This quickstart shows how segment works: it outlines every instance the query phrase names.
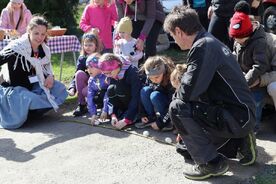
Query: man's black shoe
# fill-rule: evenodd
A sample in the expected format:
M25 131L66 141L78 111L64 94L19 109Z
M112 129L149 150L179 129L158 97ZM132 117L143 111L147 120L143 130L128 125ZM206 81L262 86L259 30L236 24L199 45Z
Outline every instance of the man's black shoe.
M203 180L208 178L212 176L218 176L222 175L228 171L229 167L227 163L224 158L220 155L219 156L219 161L216 163L211 163L196 165L194 166L192 171L188 172L184 172L185 177L192 180Z
M251 132L244 138L242 140L239 152L241 154L242 158L239 162L243 165L245 166L247 165L251 165L255 163L257 156L256 141L255 134L252 132Z
M83 105L79 104L79 105L75 111L74 110L73 115L77 117L77 116L81 116L87 113L88 111L86 103L85 105Z

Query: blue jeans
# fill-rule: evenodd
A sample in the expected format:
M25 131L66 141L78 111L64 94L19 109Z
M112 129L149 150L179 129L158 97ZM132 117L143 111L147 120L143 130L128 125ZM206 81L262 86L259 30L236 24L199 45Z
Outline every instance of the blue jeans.
M256 127L258 127L261 120L262 114L262 110L265 104L264 101L264 99L266 95L266 90L262 88L260 89L259 89L251 91L253 97L256 104Z
M148 116L155 116L156 112L158 112L160 113L160 117L162 118L167 114L170 101L168 98L168 96L158 91L153 91L153 89L148 86L146 86L142 88L140 92L141 103L142 103L145 110Z

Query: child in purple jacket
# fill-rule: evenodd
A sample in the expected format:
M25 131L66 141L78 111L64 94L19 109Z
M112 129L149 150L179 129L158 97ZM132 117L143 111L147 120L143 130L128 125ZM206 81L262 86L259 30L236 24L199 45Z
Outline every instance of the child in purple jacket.
M106 92L107 88L109 84L109 81L106 76L102 73L98 66L98 64L99 54L96 55L92 55L87 58L86 63L87 69L90 76L88 83L87 104L89 113L91 117L91 124L95 124L95 123L99 118L103 120L107 119L108 107L107 105L108 99ZM102 111L100 117L97 116L97 109L102 107Z
M74 96L77 91L78 99L78 106L73 113L74 116L81 116L87 113L87 104L85 99L87 95L87 87L89 76L87 72L86 71L86 59L91 55L102 51L102 45L97 35L91 32L87 33L85 33L82 38L82 48L77 63L77 68L73 78L68 89L68 93L70 96Z

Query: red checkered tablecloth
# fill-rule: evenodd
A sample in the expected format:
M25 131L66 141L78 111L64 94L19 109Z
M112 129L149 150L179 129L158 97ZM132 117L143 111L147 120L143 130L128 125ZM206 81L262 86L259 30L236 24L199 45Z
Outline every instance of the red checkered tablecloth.
M57 53L74 52L79 52L81 48L80 42L79 42L78 38L74 35L65 35L61 36L49 37L47 44L50 48L50 50L52 54ZM0 50L1 50L11 41L9 40L4 40L0 41Z

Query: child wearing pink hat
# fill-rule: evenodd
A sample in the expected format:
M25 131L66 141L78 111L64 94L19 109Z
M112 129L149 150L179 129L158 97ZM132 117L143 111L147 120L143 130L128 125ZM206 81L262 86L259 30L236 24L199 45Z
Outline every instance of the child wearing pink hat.
M18 34L22 35L22 34L26 33L27 26L29 23L32 17L32 15L29 9L28 10L25 4L24 5L24 0L10 0L10 1L6 7L2 10L0 20L0 29L16 30Z
M113 118L112 124L115 128L120 129L124 128L124 127L133 123L136 117L138 110L139 99L139 95L141 87L141 82L138 75L138 69L122 58L120 58L113 54L107 53L100 57L99 63L99 67L102 71L102 73L106 75L110 80L110 84L107 90L108 100L109 104L113 107L113 112L111 113ZM108 110L111 111L111 109Z

